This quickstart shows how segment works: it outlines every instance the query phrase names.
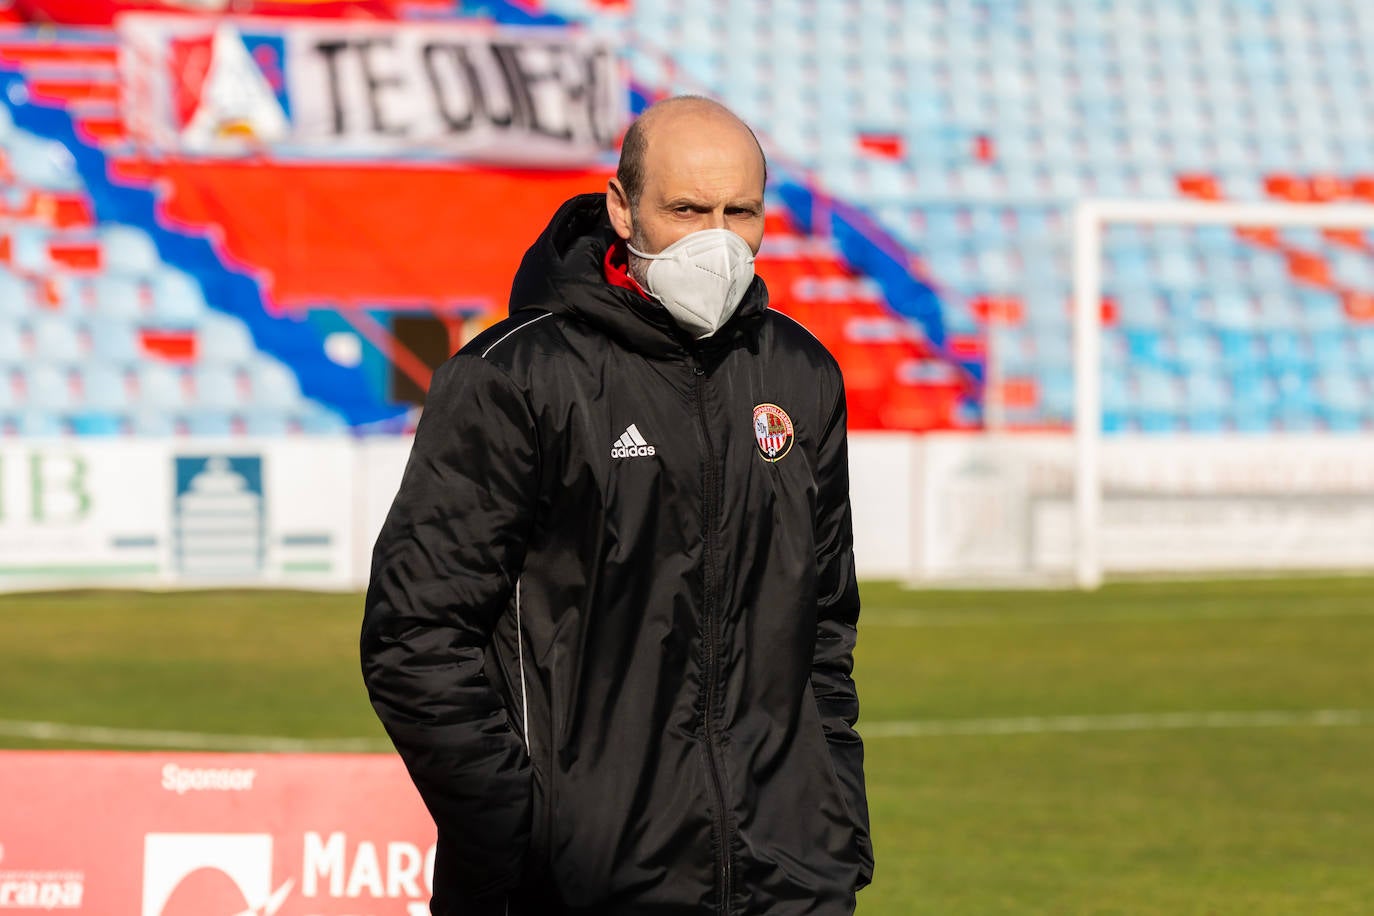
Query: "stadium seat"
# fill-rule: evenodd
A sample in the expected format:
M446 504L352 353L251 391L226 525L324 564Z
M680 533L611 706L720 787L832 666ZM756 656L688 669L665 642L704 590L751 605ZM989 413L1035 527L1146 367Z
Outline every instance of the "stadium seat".
M52 266L49 250L50 231L40 226L20 224L10 228L8 232L9 262L16 271L30 276L46 274Z
M142 357L137 326L121 319L100 315L86 321L87 334L91 343L92 356L106 362L117 365L130 365Z
M194 402L204 408L228 410L244 406L245 400L235 369L219 364L209 364L196 367L193 371Z
M34 358L41 361L58 364L73 364L82 360L86 354L87 346L78 331L76 323L60 314L47 313L34 315L30 324L34 346Z
M78 435L89 436L116 436L124 433L124 424L119 415L111 413L84 411L72 415L69 420L72 432Z
M51 411L61 411L73 406L74 400L71 383L66 370L44 363L36 363L25 368L22 373L24 395L24 402L32 408Z
M91 287L97 313L103 317L133 320L142 317L145 311L143 287L138 280L130 276L115 274L103 274L94 278Z
M267 437L285 436L290 430L290 421L285 411L260 407L256 407L244 413L245 429L248 435Z
M19 322L0 316L0 372L4 372L7 367L24 361L25 354L22 342L22 327Z
M144 231L131 226L112 224L101 229L99 236L107 269L115 274L137 277L151 276L161 264L156 248L151 239Z
M153 408L139 408L130 413L129 431L135 435L145 437L166 437L174 435L178 432L177 425L171 413L167 411Z
M251 361L256 351L250 333L242 320L222 313L211 311L206 313L201 323L199 336L200 344L199 357L202 362L210 364L244 365Z
M142 407L166 410L172 410L185 406L188 400L181 373L172 367L155 363L144 363L135 368L135 403Z
M125 372L105 362L86 366L78 370L78 386L81 392L80 403L87 408L115 412L127 411L131 405Z
M26 439L36 439L58 437L66 434L68 430L62 421L60 415L55 408L30 408L11 415L12 422L19 436Z
M337 413L312 404L308 409L296 416L301 432L309 434L337 434L347 432L348 427L345 421Z
M20 316L28 314L33 304L33 295L29 283L0 265L0 316Z
M6 137L5 144L11 169L22 184L32 187L50 190L75 190L81 187L75 168L71 153L59 143L43 139L22 130L14 130Z
M185 413L182 417L182 422L187 433L191 435L220 437L231 436L234 432L234 425L232 415L225 411L201 408Z
M168 268L161 268L154 275L151 286L153 306L152 318L163 326L194 327L201 323L208 309L200 284L192 277L182 272Z
M248 377L254 404L267 408L293 408L303 400L295 373L278 361L264 355L260 355L248 364Z

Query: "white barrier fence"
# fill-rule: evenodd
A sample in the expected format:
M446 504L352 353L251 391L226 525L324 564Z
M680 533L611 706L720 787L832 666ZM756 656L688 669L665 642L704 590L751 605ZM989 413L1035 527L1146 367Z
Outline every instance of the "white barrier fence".
M338 440L66 440L0 445L0 590L102 586L152 587L249 586L354 589L365 585L372 543L393 497L410 448L406 439ZM1374 568L1374 437L1240 438L1177 438L1106 439L1103 444L1104 510L1095 536L1108 573L1246 570ZM851 436L851 476L860 575L918 581L1068 578L1078 546L1073 510L1074 456L1070 437L871 434Z

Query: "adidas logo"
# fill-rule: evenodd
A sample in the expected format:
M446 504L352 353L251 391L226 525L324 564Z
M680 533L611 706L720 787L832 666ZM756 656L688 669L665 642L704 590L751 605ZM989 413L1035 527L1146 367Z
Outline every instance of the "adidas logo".
M631 424L611 447L611 458L623 458L646 457L655 455L656 451L655 447L648 444L638 430L636 424Z

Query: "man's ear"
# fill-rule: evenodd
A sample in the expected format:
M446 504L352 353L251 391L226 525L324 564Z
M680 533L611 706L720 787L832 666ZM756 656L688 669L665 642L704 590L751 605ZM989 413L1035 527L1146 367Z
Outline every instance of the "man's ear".
M617 179L613 177L608 182L606 200L608 215L616 234L624 241L628 241L632 235L632 221L630 203L624 190Z

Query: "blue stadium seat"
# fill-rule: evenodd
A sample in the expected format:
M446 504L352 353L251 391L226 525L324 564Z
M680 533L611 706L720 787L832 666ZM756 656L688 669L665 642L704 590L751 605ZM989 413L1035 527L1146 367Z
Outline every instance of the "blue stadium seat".
M85 366L78 370L79 386L82 392L80 401L86 408L115 412L123 412L128 410L131 405L125 373L122 369L107 363L96 363Z
M220 410L201 408L183 414L181 418L188 434L199 436L223 437L232 435L234 431L233 419L230 413Z
M158 363L144 363L135 368L136 390L135 402L142 407L169 410L180 408L186 405L187 397L181 373L172 367Z
M43 139L21 130L14 130L6 137L5 144L8 150L9 161L17 179L24 185L49 190L75 190L81 187L71 153L60 143Z
M10 249L10 263L16 271L29 275L43 275L52 267L49 248L52 233L44 227L31 224L21 223L9 229L8 234Z
M118 414L93 411L84 411L71 415L69 420L73 434L87 436L115 436L123 434L125 425Z
M151 287L154 320L165 326L194 327L200 324L208 309L200 283L183 272L168 268L160 268L153 276Z
M7 319L0 316L0 372L3 372L6 366L22 362L26 358L22 343L22 327L18 321Z
M228 315L210 311L204 316L198 336L200 361L207 363L246 365L256 353L251 335L242 320Z
M65 435L68 431L56 409L45 408L41 409L30 408L11 415L11 419L20 437L28 439L50 438Z
M169 411L153 408L138 408L130 413L130 431L135 435L142 437L169 437L178 433L177 424L173 416Z
M151 276L159 267L160 261L156 248L151 238L142 230L131 226L111 224L102 228L99 236L107 270L120 275L139 277Z
M103 274L92 279L92 291L98 314L104 317L131 320L140 318L144 312L144 295L141 283L134 277L116 274Z
M87 333L91 343L93 357L113 364L128 365L140 359L142 354L138 327L130 322L101 315L86 321Z
M33 335L34 351L34 358L45 362L70 364L80 362L86 354L86 346L83 342L74 322L62 315L53 313L41 313L33 316L30 321L30 328Z
M253 436L274 437L286 435L290 429L289 417L285 411L266 408L256 407L245 412L244 417L247 434Z
M338 414L317 405L312 404L307 410L297 416L298 421L302 432L310 434L340 434L348 431L348 427L345 421Z
M241 391L236 371L229 367L222 365L209 364L197 367L193 372L193 380L195 391L195 403L205 408L228 410L244 406L245 399Z
M260 355L248 364L248 377L254 404L267 408L293 408L302 401L299 383L294 372L271 357Z
M34 363L25 368L22 374L24 382L25 403L34 408L51 411L60 411L69 408L74 402L71 383L65 370L46 363Z
M0 265L0 316L23 316L31 310L33 302L32 291L27 282Z
M1126 376L1119 366L1106 366L1101 379L1102 388L1101 393L1103 410L1114 415L1124 415L1129 408L1133 400Z

